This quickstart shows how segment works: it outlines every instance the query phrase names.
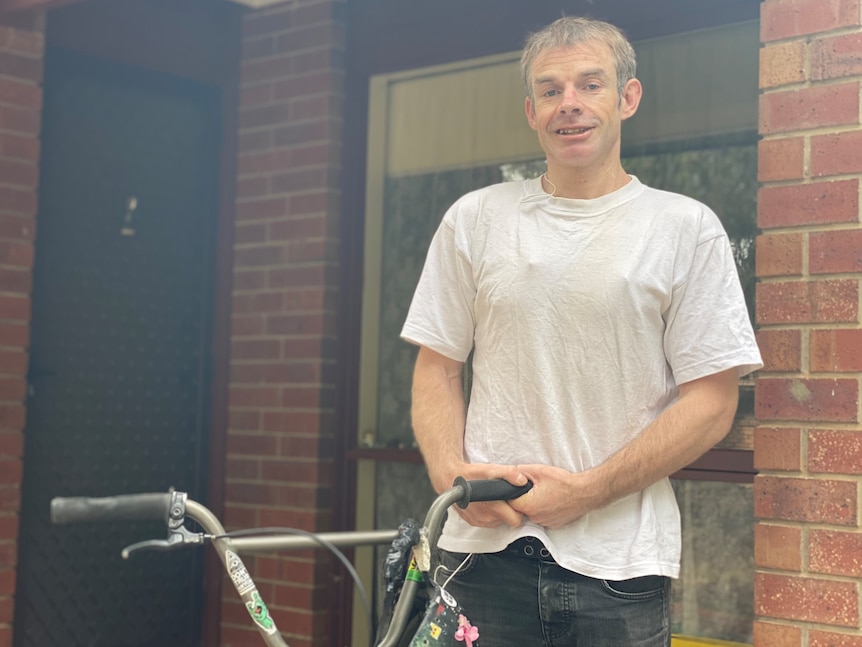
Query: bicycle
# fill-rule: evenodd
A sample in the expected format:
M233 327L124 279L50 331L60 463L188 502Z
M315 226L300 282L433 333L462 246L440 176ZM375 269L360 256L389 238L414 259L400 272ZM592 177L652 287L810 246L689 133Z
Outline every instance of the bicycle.
M168 539L142 541L123 548L122 555L125 560L137 552L148 550L168 551L188 546L212 545L259 633L267 647L289 647L276 626L250 574L240 558L240 554L321 548L327 548L340 559L358 586L369 618L371 613L356 572L339 548L400 543L411 549L412 556L407 567L382 639L372 638L371 643L378 647L396 647L402 643L407 626L414 614L413 605L431 567L431 553L440 535L447 511L453 504L465 509L471 502L514 499L527 492L533 485L515 486L502 479L471 481L458 477L450 489L439 495L428 509L423 525L404 524L397 530L345 531L310 533L295 529L251 529L227 532L215 514L183 492L131 494L106 497L58 497L51 500L51 521L56 524L117 520L164 520L168 530ZM198 524L203 531L192 531L185 526L187 517Z

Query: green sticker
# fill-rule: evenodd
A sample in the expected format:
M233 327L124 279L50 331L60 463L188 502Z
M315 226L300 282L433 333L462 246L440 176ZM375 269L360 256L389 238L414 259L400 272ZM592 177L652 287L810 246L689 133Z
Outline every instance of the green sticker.
M269 615L268 610L258 591L254 590L252 593L252 601L246 602L246 606L254 622L263 629L268 634L273 634L276 630L274 622Z

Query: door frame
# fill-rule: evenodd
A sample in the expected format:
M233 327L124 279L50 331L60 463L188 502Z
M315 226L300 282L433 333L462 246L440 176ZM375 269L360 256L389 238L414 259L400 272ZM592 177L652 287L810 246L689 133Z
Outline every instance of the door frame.
M82 0L0 0L0 11L47 9L46 47L60 46L103 58L191 79L218 87L221 97L220 103L222 144L220 153L218 211L216 222L210 353L209 429L206 462L207 505L219 516L224 512L225 461L227 441L231 298L234 256L235 193L239 118L238 114L242 19L246 9L224 1L221 5L187 5L185 11L177 10L178 0L139 1L129 15L116 10L121 4L106 0L84 4ZM217 645L220 635L223 569L216 555L207 550L203 577L204 595L201 623L201 645ZM160 34L158 46L142 47L133 33ZM198 55L180 60L173 52L192 51ZM142 16L148 21L143 29L140 24ZM129 31L130 37L117 36Z
M355 528L358 513L356 497L357 482L376 461L395 461L422 464L419 452L413 449L364 450L359 443L359 396L362 380L360 351L363 317L362 297L366 249L364 245L368 149L381 143L369 139L370 87L372 77L519 51L528 32L543 26L565 14L586 14L621 26L633 42L760 18L760 0L727 0L721 3L661 0L646 4L638 0L614 0L597 7L589 0L537 0L528 4L517 0L474 0L467 6L459 0L444 0L416 5L397 0L352 0L347 6L349 31L346 61L345 112L341 205L342 221L342 281L345 313L339 327L341 380L338 399L338 445L336 460L344 476L338 484L336 518L340 528ZM692 466L685 474L689 478L718 473L740 474L739 480L749 481L753 476L751 452L727 452ZM335 635L338 644L348 644L352 635L351 614L344 614ZM352 608L352 591L346 585L337 590L336 608Z

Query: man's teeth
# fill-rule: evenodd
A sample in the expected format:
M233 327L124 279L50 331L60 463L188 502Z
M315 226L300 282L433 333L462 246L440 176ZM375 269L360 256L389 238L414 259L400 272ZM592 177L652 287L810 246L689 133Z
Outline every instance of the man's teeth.
M558 134L566 135L573 134L582 134L588 131L590 128L578 128L576 129L561 129L557 130Z

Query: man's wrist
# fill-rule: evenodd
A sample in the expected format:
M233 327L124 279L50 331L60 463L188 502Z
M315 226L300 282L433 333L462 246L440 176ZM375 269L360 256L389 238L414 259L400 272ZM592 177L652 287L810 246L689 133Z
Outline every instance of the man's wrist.
M438 494L442 493L452 487L456 477L464 475L464 467L466 463L461 462L448 464L444 467L435 468L432 471L429 467L429 475L432 486Z
M601 465L576 474L577 478L576 487L580 490L576 493L579 499L584 502L590 511L603 508L612 503L616 498L611 477L605 465Z

